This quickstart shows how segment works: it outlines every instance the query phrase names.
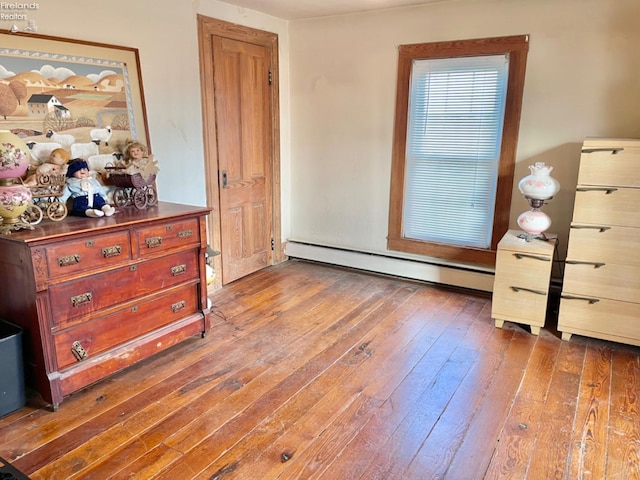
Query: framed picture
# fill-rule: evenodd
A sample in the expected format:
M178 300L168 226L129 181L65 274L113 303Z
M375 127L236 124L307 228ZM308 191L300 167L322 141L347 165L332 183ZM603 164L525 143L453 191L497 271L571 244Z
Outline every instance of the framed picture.
M91 153L100 155L121 152L127 142L137 141L149 146L149 137L138 51L134 48L27 33L12 33L0 30L0 129L12 131L24 139L37 163L45 161L54 145L69 150L72 156L84 156L77 153L87 150ZM71 151L74 144L76 152Z

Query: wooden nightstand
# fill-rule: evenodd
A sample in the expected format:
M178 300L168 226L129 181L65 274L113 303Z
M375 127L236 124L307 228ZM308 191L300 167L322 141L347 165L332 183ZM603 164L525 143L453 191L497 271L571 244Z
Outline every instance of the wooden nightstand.
M552 266L557 240L553 235L547 240L534 239L530 241L517 237L523 232L517 230L509 230L498 244L492 302L492 317L495 321L495 326L501 328L506 321L529 325L533 334L538 335L545 322Z

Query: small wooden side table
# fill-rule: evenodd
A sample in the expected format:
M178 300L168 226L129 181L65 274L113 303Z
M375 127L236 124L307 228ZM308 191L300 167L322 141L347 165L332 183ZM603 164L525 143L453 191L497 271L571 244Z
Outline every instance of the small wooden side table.
M503 237L498 245L492 301L492 317L495 321L495 326L499 328L503 327L505 321L509 321L530 326L532 334L538 335L545 323L551 274L555 249L557 242L556 236L547 235L547 239L533 239L529 241L519 237L523 232L519 230L509 230Z

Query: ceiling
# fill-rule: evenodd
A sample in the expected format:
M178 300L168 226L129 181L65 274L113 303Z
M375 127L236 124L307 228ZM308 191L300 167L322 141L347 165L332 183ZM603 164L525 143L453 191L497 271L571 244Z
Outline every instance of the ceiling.
M328 16L408 6L447 1L452 0L224 0L226 3L253 10L283 19L290 20Z

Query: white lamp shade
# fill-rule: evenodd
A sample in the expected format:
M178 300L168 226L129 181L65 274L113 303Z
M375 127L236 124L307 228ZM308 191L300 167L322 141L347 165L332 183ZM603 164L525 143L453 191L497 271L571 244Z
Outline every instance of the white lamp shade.
M554 178L550 176L553 166L546 166L544 162L536 162L535 165L529 166L531 174L525 177L519 182L518 187L523 196L533 199L542 200L546 200L551 198L559 191L560 187L559 182Z

